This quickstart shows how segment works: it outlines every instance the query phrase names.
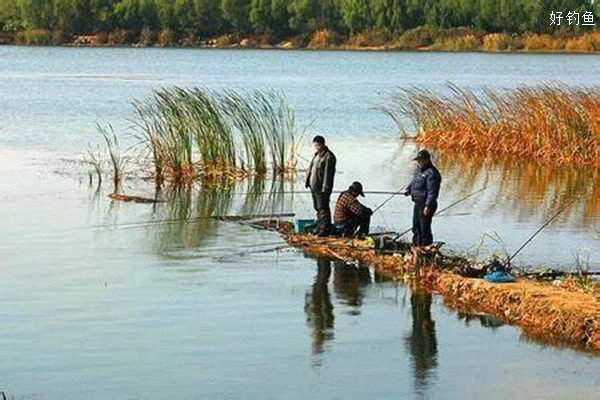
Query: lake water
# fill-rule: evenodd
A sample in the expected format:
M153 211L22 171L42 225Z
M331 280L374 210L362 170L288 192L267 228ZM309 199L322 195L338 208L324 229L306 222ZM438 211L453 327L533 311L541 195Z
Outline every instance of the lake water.
M477 90L483 86L502 87L556 81L587 86L600 83L600 56L337 52L142 49L0 48L0 344L0 391L14 399L111 398L418 398L565 398L597 398L600 392L600 362L597 357L576 350L546 346L522 337L517 329L482 316L460 316L444 307L440 300L382 278L366 269L308 258L284 246L278 236L242 225L202 219L212 213L241 213L249 207L244 196L248 183L226 190L197 186L188 191L162 193L169 202L155 206L109 202L107 184L98 192L87 185L86 167L76 162L91 142L98 142L95 122L109 122L122 131L130 124L130 100L147 96L153 88L171 85L193 85L211 88L274 88L283 92L296 109L301 126L316 120L308 132L325 134L338 157L340 170L335 187L342 189L357 178L370 190L395 190L408 180L414 147L396 139L393 125L373 109L394 86L423 85L440 91L448 81ZM597 236L599 211L597 177L593 172L573 170L549 171L524 163L462 162L441 153L436 158L444 178L441 207L487 184L486 190L434 221L435 234L451 250L465 252L486 233L496 232L510 251L515 249L571 194L579 196L579 201L520 255L518 262L530 265L573 266L573 253L585 257L596 270L599 260ZM373 224L396 229L408 228L411 209L408 200L397 197L377 215ZM309 198L284 196L277 209L311 216ZM125 193L153 196L151 185L131 180L125 183ZM194 222L135 224L180 217L197 218ZM374 206L386 198L368 195L364 202ZM499 251L502 246L490 242L481 252Z

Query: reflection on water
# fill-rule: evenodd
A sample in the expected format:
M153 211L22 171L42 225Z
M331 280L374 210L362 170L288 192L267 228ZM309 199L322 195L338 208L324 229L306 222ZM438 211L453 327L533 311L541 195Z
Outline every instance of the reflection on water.
M307 323L311 331L312 342L311 346L313 355L323 353L327 341L334 340L334 309L329 291L329 282L332 271L333 262L333 288L340 303L349 306L348 315L356 316L360 315L360 310L365 294L363 289L372 283L369 267L357 266L323 258L317 258L317 273L310 291L305 296L305 304L304 308L307 318Z
M310 291L305 296L305 304L304 308L307 318L307 323L310 329L312 339L311 348L313 354L317 354L322 353L326 342L334 338L333 327L334 329L334 320L333 307L328 287L329 280L331 273L331 262L329 259L317 258L317 273Z
M162 225L159 229L153 228L154 238L154 251L159 254L166 254L168 249L187 248L198 248L206 238L213 234L217 226L218 222L211 218L212 215L223 215L228 213L231 207L233 186L228 184L208 185L175 187L167 189L169 192L162 194L167 201L156 206L154 216L157 221L166 220L174 222Z
M457 312L457 317L458 315L459 320L464 320L466 325L470 325L474 321L478 321L482 327L493 329L496 329L505 325L504 323L493 316L484 314L477 315L460 312Z
M562 214L558 221L574 227L587 227L600 221L600 169L569 167L554 168L520 160L509 160L493 159L440 151L434 151L434 162L443 174L443 194L446 200L458 199L485 187L485 193L469 201L473 202L485 196L486 201L484 213L501 211L520 220L528 219L532 217L543 220L548 218L564 207L573 199L578 200ZM390 161L397 168L405 168L407 158L419 149L414 141L405 141L400 144Z
M576 227L585 227L598 222L600 215L600 171L586 168L564 167L558 169L520 161L510 160L506 161L475 158L466 158L440 152L437 156L437 162L447 177L448 186L460 188L459 194L465 195L474 191L485 185L489 193L487 198L492 199L487 206L488 213L500 209L521 220L534 216L546 220L564 207L575 198L578 200L561 215L561 222Z
M212 217L225 215L244 216L262 214L277 214L293 210L293 196L285 196L295 182L281 179L267 180L260 176L237 183L231 181L200 183L190 186L173 186L155 192L155 198L165 200L152 206L152 217L146 222L153 237L153 252L168 257L181 257L178 251L182 249L199 250L205 241L217 233L222 223ZM110 213L112 223L118 226L118 202L114 202Z
M365 297L364 288L372 283L369 268L361 265L356 266L341 262L334 262L334 275L333 282L335 293L342 303L350 307L348 315L360 315L360 308Z
M365 295L365 289L373 283L369 268L340 262L336 262L323 258L317 258L317 272L310 290L306 293L304 311L312 340L311 345L311 354L319 355L328 349L327 342L334 340L334 307L329 290L329 282L332 272L333 263L333 288L339 303L350 307L349 316L359 316ZM410 306L412 321L412 326L404 342L411 361L415 392L422 395L435 378L434 373L437 366L438 349L435 324L431 316L432 295L414 285L410 290ZM376 273L375 278L375 283L383 283L389 280ZM320 359L316 358L312 360L315 365L320 365ZM487 325L482 322L482 326L496 326Z
M437 357L438 351L435 324L431 315L432 295L417 287L413 287L410 298L412 321L412 328L409 335L405 339L406 346L411 357L413 372L415 392L421 394L426 390L430 381L434 379L434 373L437 366Z

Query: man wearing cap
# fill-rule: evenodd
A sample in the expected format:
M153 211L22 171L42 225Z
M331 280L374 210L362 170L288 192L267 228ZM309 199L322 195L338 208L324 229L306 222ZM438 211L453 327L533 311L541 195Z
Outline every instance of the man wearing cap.
M431 229L432 218L437 208L437 202L442 178L436 167L432 164L429 152L425 150L420 150L414 160L418 164L415 170L413 178L403 194L411 196L414 203L413 214L413 246L427 246L433 244L433 235Z
M344 236L349 237L357 236L363 239L369 232L370 218L373 212L371 209L361 204L357 198L359 195L364 197L363 187L360 182L354 181L347 190L341 193L337 200L334 215L334 221L336 226L340 226Z
M336 164L336 157L325 144L325 140L323 136L318 135L313 138L313 143L315 150L314 156L309 166L305 186L311 190L314 208L317 213L317 217L316 232L318 236L325 236L329 235L331 227L331 220L330 199L333 188Z

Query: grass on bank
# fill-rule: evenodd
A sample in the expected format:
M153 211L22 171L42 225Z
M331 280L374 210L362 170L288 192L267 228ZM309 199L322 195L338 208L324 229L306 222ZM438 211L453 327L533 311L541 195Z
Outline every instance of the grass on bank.
M448 85L446 94L437 93L423 87L400 88L391 95L388 102L378 108L394 120L403 136L414 136L421 145L454 151L463 154L525 158L541 164L564 165L573 163L595 167L600 166L600 94L597 88L570 87L561 85L524 86L507 90L484 89L478 93L452 85Z

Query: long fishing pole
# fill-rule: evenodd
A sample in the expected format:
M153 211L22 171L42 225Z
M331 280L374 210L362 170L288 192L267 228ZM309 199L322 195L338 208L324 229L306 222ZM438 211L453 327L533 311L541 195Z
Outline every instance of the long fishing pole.
M558 217L562 213L572 205L578 198L574 198L559 210L548 220L529 237L507 260L503 267L505 267L510 264L510 263L529 243L544 229Z
M279 214L266 214L248 215L236 216L232 215L212 216L207 216L191 218L180 218L151 221L143 221L119 224L108 224L85 227L82 229L88 229L112 227L115 228L145 226L150 225L175 223L183 221L187 221L189 222L214 219L221 220L235 220L255 218L282 217L292 217L296 215L293 213L283 213ZM401 193L402 189L396 192L386 191L366 191L363 193L383 195L384 194L390 194L390 197L374 210L374 212L379 209L395 196ZM310 194L310 191L290 191L288 192L259 192L253 194ZM344 191L334 191L331 193L340 193ZM235 193L238 194L249 194L253 192L249 192L247 193Z
M568 275L589 276L600 276L600 271L586 271L568 270L566 271L553 269L546 271L522 272L519 271L519 276L524 277L535 277L545 279L553 279L564 276Z
M467 195L455 201L442 209L435 214L433 215L435 216L439 216L445 212L446 211L462 202L486 189L487 186L484 186L478 190ZM396 240L403 236L412 231L412 228L409 228L396 236L394 240Z
M294 217L296 213L281 213L279 214L262 214L240 215L222 215L206 216L190 218L179 218L148 221L143 221L119 224L111 224L97 225L81 228L84 229L88 229L105 228L109 227L114 228L128 227L147 226L158 224L165 224L181 222L192 222L206 220L234 221L238 221L246 219L265 218L269 218L278 217L282 218L289 217Z
M406 191L406 189L407 185L403 185L398 191L394 192L392 192L390 196L378 206L373 210L372 215L376 213L379 210L387 203L393 198L398 195L401 194ZM369 192L364 192L367 193Z
M236 192L232 194L237 195L255 195L270 194L275 195L288 194L292 194L307 195L313 193L310 191L271 191L269 192L266 191L262 192ZM402 193L402 191L394 191L376 190L371 191L364 191L363 193L367 194L380 195L390 195L394 196ZM346 190L335 190L330 193L337 194L344 192Z

